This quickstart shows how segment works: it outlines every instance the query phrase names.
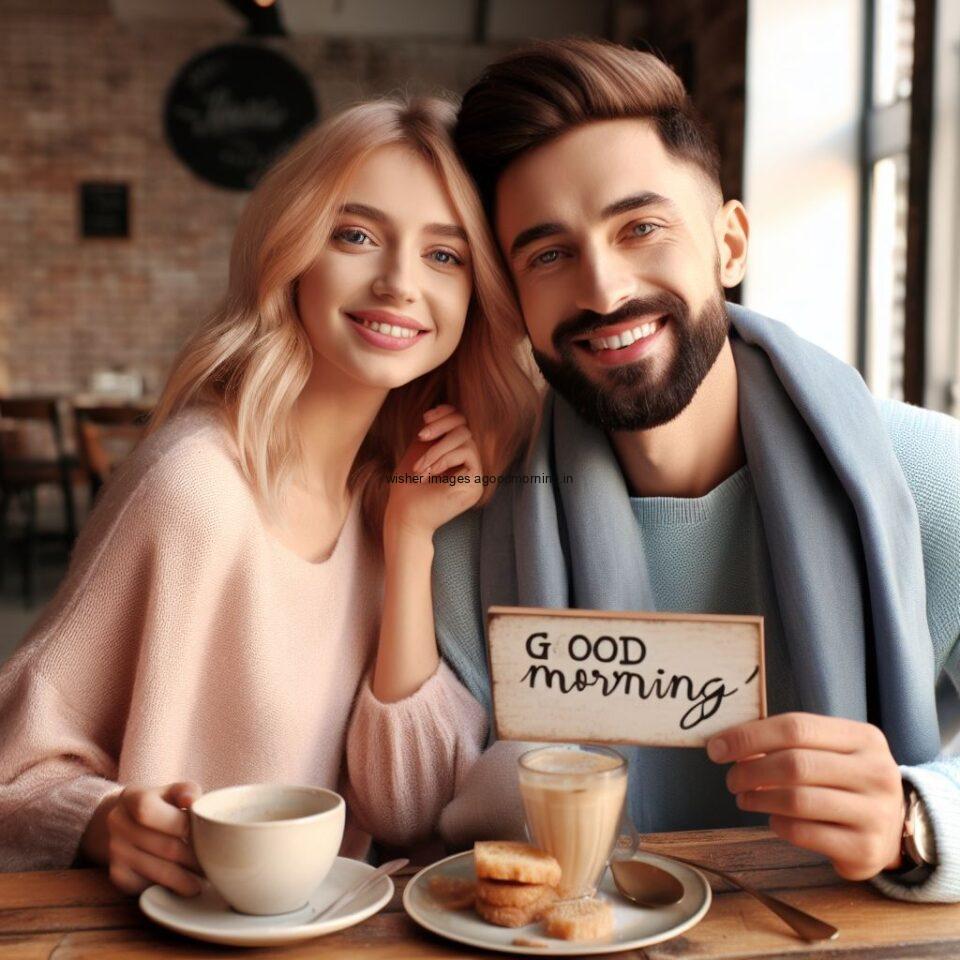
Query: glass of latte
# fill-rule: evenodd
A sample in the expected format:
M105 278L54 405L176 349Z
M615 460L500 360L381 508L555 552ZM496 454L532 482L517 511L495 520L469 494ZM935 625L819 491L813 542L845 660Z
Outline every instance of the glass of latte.
M534 749L522 755L519 761L519 784L530 842L555 856L561 867L562 879L558 891L563 899L594 895L617 840L627 788L627 764L622 755L607 747L558 745Z

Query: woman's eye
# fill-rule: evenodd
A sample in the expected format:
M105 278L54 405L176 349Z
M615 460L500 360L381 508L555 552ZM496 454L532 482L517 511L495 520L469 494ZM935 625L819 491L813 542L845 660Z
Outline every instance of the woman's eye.
M355 245L364 245L365 241L370 240L369 236L362 230L355 228L349 228L341 230L334 234L335 239L343 240L344 242Z
M434 250L429 255L436 262L444 266L452 265L455 266L462 266L463 260L451 251L447 250Z

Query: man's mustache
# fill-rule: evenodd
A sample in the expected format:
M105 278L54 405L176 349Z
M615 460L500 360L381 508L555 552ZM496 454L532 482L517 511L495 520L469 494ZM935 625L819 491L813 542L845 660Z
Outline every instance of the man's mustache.
M634 318L648 317L652 314L661 315L665 313L674 316L683 316L686 312L686 304L679 298L669 294L660 294L650 297L632 299L611 313L603 314L588 310L581 311L559 324L555 329L552 337L554 348L559 352L565 343L604 327Z

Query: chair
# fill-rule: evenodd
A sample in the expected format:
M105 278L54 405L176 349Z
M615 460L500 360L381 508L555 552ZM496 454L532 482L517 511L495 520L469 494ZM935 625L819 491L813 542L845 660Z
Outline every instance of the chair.
M12 539L8 521L11 505L18 503L23 519L19 540L23 599L26 606L32 605L34 593L34 564L38 539L38 490L46 485L59 488L64 502L64 529L53 533L53 537L62 541L69 552L76 537L77 527L73 488L76 461L66 450L59 401L53 397L1 397L0 402L0 419L4 424L3 441L0 445L0 584L3 579L5 562ZM45 441L34 449L31 439Z
M91 503L115 467L132 449L142 436L149 413L149 407L135 404L105 404L101 405L75 405L73 411L77 434L77 447L81 465L89 478Z

